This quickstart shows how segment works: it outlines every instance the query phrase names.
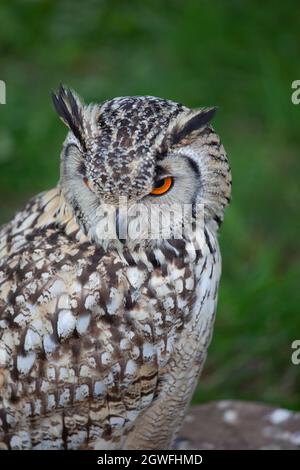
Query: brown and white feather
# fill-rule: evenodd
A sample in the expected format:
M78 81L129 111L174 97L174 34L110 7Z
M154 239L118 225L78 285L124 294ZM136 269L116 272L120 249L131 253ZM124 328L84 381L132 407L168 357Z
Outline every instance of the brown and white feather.
M203 116L198 130L195 122L186 129L187 122L202 111L192 111L176 103L151 97L130 97L111 100L101 105L83 106L75 96L73 102L63 109L65 122L71 129L63 146L60 183L56 188L35 197L0 232L0 447L4 449L66 449L169 448L179 427L205 360L214 321L221 264L216 231L223 218L224 208L229 201L231 180L226 155L218 137ZM106 244L95 230L96 218L94 207L98 203L116 203L116 196L127 196L132 203L142 200L146 204L161 202L148 198L158 165L176 173L179 182L176 192L162 198L164 204L178 201L203 203L205 208L204 226L195 243L188 239L170 239L133 244L120 243ZM72 95L61 92L57 96L57 108ZM197 167L196 175L190 164L185 163L188 157ZM173 136L181 132L180 139Z

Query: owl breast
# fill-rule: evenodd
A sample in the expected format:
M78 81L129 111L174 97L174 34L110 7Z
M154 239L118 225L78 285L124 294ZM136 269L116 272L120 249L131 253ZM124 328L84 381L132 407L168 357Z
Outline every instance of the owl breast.
M77 229L68 234L49 224L43 229L38 227L38 219L33 219L24 227L20 241L17 228L11 226L3 236L6 253L0 263L0 383L3 400L0 406L0 416L4 424L0 431L0 436L9 448L69 448L94 447L104 440L108 444L123 439L141 412L149 406L157 395L172 358L180 358L180 367L187 369L207 347L214 314L219 273L213 267L212 257L217 255L206 244L198 249L182 240L171 240L149 250L107 251L78 236ZM7 238L12 245L7 249Z

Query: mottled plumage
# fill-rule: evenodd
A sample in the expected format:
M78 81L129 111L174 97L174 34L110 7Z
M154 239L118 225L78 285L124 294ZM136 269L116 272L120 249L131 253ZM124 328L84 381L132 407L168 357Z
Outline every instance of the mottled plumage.
M212 332L220 273L220 257L217 239L217 230L230 197L231 177L225 152L209 122L213 109L193 111L177 103L152 97L133 97L117 98L98 105L83 106L74 93L62 88L54 98L56 109L70 130L63 146L61 162L61 178L57 187L34 198L0 232L0 447L10 449L169 448L180 425L205 359ZM163 204L204 204L204 226L193 237L184 232L182 239L176 239L106 240L99 228L98 208L109 204L117 206L120 197L127 197L131 211L137 202L158 208ZM150 194L156 180L167 174L174 176L174 185L167 194L157 197Z

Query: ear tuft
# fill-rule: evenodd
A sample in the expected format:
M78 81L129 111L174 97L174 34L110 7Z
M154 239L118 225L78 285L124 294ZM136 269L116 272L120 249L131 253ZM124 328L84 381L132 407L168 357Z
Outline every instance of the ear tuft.
M83 126L82 105L79 99L75 93L70 89L65 87L61 84L57 92L52 94L52 98L54 106L58 114L62 120L73 133L84 148L84 131Z
M188 115L182 124L182 120L179 126L176 126L173 132L172 141L172 145L178 144L184 139L191 135L194 132L208 125L214 116L217 110L217 107L212 107L210 108L203 108L197 111L194 111L191 117Z

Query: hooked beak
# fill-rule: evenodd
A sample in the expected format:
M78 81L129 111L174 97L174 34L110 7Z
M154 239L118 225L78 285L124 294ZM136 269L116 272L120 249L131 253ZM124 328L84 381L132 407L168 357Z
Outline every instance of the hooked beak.
M123 244L125 244L127 235L127 210L125 214L124 209L117 207L116 210L116 235L119 241Z

